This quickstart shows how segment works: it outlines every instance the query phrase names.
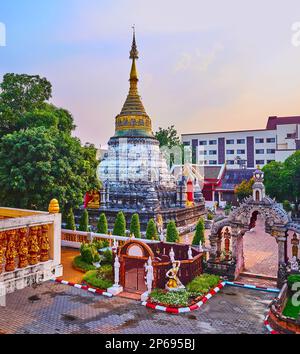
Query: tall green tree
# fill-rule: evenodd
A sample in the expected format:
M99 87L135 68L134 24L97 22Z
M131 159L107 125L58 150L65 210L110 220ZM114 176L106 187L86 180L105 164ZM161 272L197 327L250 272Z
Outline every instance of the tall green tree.
M150 219L147 225L146 234L146 238L150 240L159 240L158 232L156 224L154 220L155 219Z
M74 215L73 210L71 207L67 215L66 229L68 230L72 230L75 231L76 229L75 219Z
M167 226L167 233L166 238L167 242L172 242L174 243L179 241L179 234L176 225L175 220L174 222L173 220L169 222Z
M113 235L120 236L126 236L126 220L123 212L121 210L117 215L115 222L113 231Z
M290 191L288 186L289 182L286 178L288 178L289 173L286 169L285 163L274 161L263 167L264 177L264 183L266 190L266 194L273 198L275 197L277 201L282 201L286 199L292 199Z
M205 240L205 228L204 219L202 218L200 218L196 226L196 229L194 237L192 243L194 245L199 245L201 240L202 244L203 244Z
M159 128L159 129L155 134L156 139L159 141L160 145L160 147L164 146L168 146L170 148L177 145L181 145L181 141L179 136L178 135L177 130L176 130L174 125L173 125L165 129L160 127Z
M75 127L72 116L67 110L55 107L47 102L51 96L51 84L45 79L37 76L6 74L1 84L0 103L0 152L0 197L3 205L21 208L47 210L49 202L52 198L58 198L62 212L66 213L70 207L76 208L82 204L84 193L89 190L100 188L100 184L96 176L96 169L98 162L96 158L96 150L93 145L87 144L82 148L80 140L71 135Z
M141 238L140 225L139 215L136 213L132 215L130 226L130 234L132 234L136 237L134 238Z
M97 228L97 233L104 234L108 234L108 225L106 215L103 213L101 213L98 221Z
M89 217L88 212L85 208L81 216L79 226L79 231L81 231L88 232L89 230Z
M237 196L240 201L247 197L248 197L253 194L251 193L253 192L252 187L254 183L254 178L249 179L251 180L243 180L240 184L236 186L234 192Z

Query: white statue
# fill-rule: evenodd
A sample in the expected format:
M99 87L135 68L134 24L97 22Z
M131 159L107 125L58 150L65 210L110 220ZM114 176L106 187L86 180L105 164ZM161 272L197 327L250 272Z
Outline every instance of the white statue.
M193 259L192 250L191 246L189 246L188 253L188 258L189 260Z
M160 236L160 241L163 242L165 241L165 237L163 231L161 231Z
M114 265L114 282L115 282L114 286L119 286L119 274L120 264L118 256L116 254Z
M203 252L204 251L202 246L202 242L200 239L199 246L199 252Z
M175 261L175 255L173 247L172 247L169 254L170 259L173 264Z
M292 271L294 271L298 272L299 270L299 265L296 257L294 256L293 256L291 261L290 262L290 267Z
M152 291L152 284L154 279L153 270L152 261L150 256L147 263L145 263L146 276L145 277L146 281L145 283L147 287L147 291L149 295Z

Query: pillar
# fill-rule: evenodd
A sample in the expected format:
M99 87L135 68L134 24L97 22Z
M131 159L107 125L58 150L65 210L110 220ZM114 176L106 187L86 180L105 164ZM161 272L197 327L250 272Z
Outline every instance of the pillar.
M285 254L285 247L286 239L285 232L279 232L276 234L278 234L277 238L276 238L278 246L278 270L277 281L277 285L280 289L282 287L286 279L287 275L286 271Z

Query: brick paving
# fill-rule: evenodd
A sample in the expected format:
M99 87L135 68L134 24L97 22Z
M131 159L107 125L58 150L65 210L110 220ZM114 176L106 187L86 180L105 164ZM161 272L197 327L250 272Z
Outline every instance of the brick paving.
M0 332L24 334L39 333L47 334L62 333L74 334L95 333L107 334L112 333L125 333L129 334L142 333L156 334L221 333L265 333L263 322L268 305L275 295L251 290L227 287L207 302L200 310L187 314L173 315L146 309L138 301L117 297L110 299L74 288L52 282L48 282L35 288L29 288L21 290L7 296L7 308L0 308Z

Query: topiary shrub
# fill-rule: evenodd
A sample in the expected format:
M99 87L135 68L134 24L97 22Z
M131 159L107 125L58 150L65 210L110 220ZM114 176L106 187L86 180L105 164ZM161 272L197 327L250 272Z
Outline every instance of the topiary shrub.
M104 234L108 234L108 226L107 219L104 213L101 213L97 224L97 233Z
M113 235L120 236L126 236L126 220L124 215L122 211L120 211L117 215L115 222L113 231Z
M207 216L207 220L213 220L214 219L214 215L212 213L208 213Z
M107 250L103 252L104 260L103 258L102 264L112 264L113 262L113 254L111 250L109 249L107 249Z
M147 226L146 233L146 238L150 240L154 239L155 240L159 240L157 228L156 224L154 220L155 219L150 219Z
M175 221L170 221L167 226L167 231L166 238L167 242L172 242L174 243L179 241L179 234L176 225Z
M98 253L98 251L94 244L93 243L91 244L82 244L80 250L81 257L84 262L88 264L92 264L100 261L100 257Z
M136 237L134 238L141 238L140 225L139 215L136 213L132 215L130 226L130 234L132 234Z
M66 229L75 231L76 229L75 219L74 215L73 210L71 207L70 209L67 216L66 225Z
M105 274L105 279L103 276L103 278L99 275L104 275L105 271L104 273L102 269L102 274L101 272L100 274L102 267L98 270L93 270L89 271L84 275L83 280L91 286L92 286L99 289L105 290L109 288L113 285L113 281L109 279L106 278L107 274ZM111 273L112 275L112 270Z
M192 243L194 245L199 245L201 240L202 244L203 244L205 240L205 236L204 234L205 230L205 226L203 218L200 218L196 226L196 229L194 237Z
M88 232L89 230L89 217L88 212L85 208L81 216L79 226L79 231Z

